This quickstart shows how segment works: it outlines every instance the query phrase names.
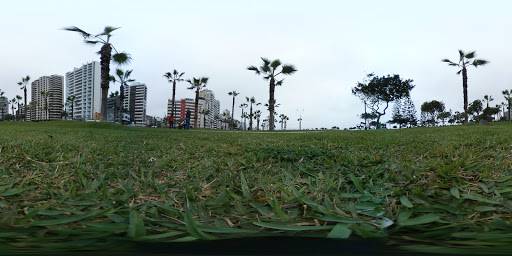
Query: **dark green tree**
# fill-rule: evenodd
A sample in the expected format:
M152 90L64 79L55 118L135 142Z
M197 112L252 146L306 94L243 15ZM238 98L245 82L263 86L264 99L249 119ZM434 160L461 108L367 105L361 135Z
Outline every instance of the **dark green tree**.
M179 82L184 81L184 79L180 78L186 73L182 72L178 72L175 68L174 71L172 73L170 72L165 73L164 76L165 77L168 79L168 82L173 84L172 93L172 106L171 115L174 119L175 105L175 101L176 83Z
M445 107L444 103L436 100L433 100L429 102L424 102L421 107L422 117L424 122L429 122L434 126L438 117L438 115L445 111Z
M390 75L380 77L376 76L373 73L368 75L363 83L359 82L357 83L356 87L352 88L352 93L364 101L371 110L371 112L377 114L377 123L379 124L376 129L379 129L381 116L385 115L390 103L409 96L411 91L414 87L412 79L401 80L399 75L390 76ZM380 112L381 104L385 105L384 109Z
M472 115L474 120L474 121L478 121L480 118L480 112L482 112L483 108L483 106L482 101L477 99L478 100L475 100L469 105L468 110L468 114Z
M486 60L478 59L474 59L476 56L474 51L466 54L463 50L459 50L459 62L453 62L448 59L443 59L442 62L446 62L450 66L455 66L461 69L456 74L462 74L463 86L464 108L464 123L467 124L468 122L468 94L467 89L468 85L467 80L468 80L467 73L467 67L472 66L476 67L486 65L484 64L490 63Z
M508 109L508 114L506 118L506 119L510 121L511 120L510 116L511 116L510 112L511 114L512 97L512 89L510 90L507 89L507 90L502 91L502 93L507 101Z
M18 85L20 85L22 90L24 90L24 120L26 123L27 119L27 87L29 84L30 77L27 74L27 76L22 78L21 82L18 82Z

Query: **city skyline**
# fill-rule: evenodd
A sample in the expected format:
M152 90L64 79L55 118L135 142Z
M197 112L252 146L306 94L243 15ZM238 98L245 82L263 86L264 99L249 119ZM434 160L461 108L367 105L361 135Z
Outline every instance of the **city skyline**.
M121 68L134 70L132 77L148 85L148 115L160 117L166 115L167 101L171 96L171 86L162 75L175 69L185 73L184 79L206 75L210 79L207 88L213 90L221 103L221 112L225 109L231 110L231 97L226 93L235 90L241 93L237 98L237 107L247 96L265 104L268 99L268 83L246 69L251 65L261 65L260 57L279 58L284 64L294 64L299 71L285 79L283 86L276 89L276 100L282 105L275 110L290 117L288 129L298 129L298 119L302 109L302 128L331 127L351 128L362 120L357 116L365 110L359 99L351 94L351 89L369 73L380 75L397 74L406 79L413 79L416 87L411 94L419 115L419 108L424 101L442 100L448 109L461 112L463 105L461 77L455 74L456 70L447 66L441 59L458 59L458 48L467 52L475 50L478 58L489 60L490 64L481 68L468 70L470 102L487 94L494 97L493 106L504 101L501 91L512 87L506 66L507 54L502 53L512 39L505 31L512 25L512 19L506 12L512 5L506 1L494 1L490 4L477 1L430 1L426 3L413 3L406 1L320 1L314 4L307 1L262 1L257 3L225 0L212 3L205 1L184 2L154 1L149 4L123 0L123 12L118 13L106 11L115 9L121 2L102 3L103 9L96 8L100 1L81 2L72 8L66 6L64 1L24 1L4 3L6 12L1 27L9 39L1 43L4 62L0 67L5 78L0 87L9 99L22 93L17 84L22 77L29 75L34 78L52 74L63 74L69 69L91 61L99 61L98 48L91 48L84 44L78 35L61 30L65 27L76 26L92 33L100 33L106 25L120 27L111 39L118 50L130 53L134 59L131 64ZM177 84L177 98L193 98L193 92L186 90L187 83ZM40 13L48 13L48 19L34 21ZM238 106L235 110L235 118L239 119L241 111ZM383 120L390 120L392 105ZM265 6L271 2L275 8L268 10ZM461 13L465 17L463 22L458 21ZM260 106L265 116L269 113ZM173 15L169 15L168 9L173 9ZM136 15L138 19L127 18Z

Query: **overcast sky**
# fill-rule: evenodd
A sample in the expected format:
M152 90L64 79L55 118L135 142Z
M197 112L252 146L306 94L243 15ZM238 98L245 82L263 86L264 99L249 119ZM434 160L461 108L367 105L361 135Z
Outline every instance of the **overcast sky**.
M185 78L206 76L210 78L207 88L212 89L221 103L221 110L231 109L232 99L227 92L235 90L241 93L237 98L237 106L249 95L264 103L268 101L268 83L246 68L251 65L261 65L260 57L279 58L283 63L295 65L298 71L285 79L283 86L276 89L276 100L282 105L275 111L289 115L288 128L298 128L299 110L303 110L303 128L327 127L338 126L342 128L354 126L361 121L358 115L365 110L360 100L351 94L351 89L369 73L373 72L378 75L398 74L405 79L413 79L416 87L411 94L418 110L423 102L433 100L443 101L448 109L463 111L462 78L454 73L458 70L441 62L443 58L458 61L458 49L477 52L477 57L491 61L487 66L468 69L469 100L482 99L486 93L496 98L492 105L505 101L500 91L512 88L511 69L507 61L512 55L509 48L512 43L512 1L405 1L285 0L248 0L130 1L96 1L18 0L1 2L0 17L0 29L2 36L0 43L0 87L11 100L16 94L23 95L17 84L23 76L30 75L33 80L45 75L62 74L93 60L99 61L98 48L85 45L78 34L61 30L65 27L76 26L92 34L99 34L106 25L122 28L114 32L111 41L117 49L131 54L134 60L123 69L133 69L132 77L148 86L148 115L165 116L167 99L171 97L171 86L162 75L174 69L185 73ZM194 93L186 88L188 83L177 84L177 98L194 97ZM234 114L240 116L241 110L237 107Z

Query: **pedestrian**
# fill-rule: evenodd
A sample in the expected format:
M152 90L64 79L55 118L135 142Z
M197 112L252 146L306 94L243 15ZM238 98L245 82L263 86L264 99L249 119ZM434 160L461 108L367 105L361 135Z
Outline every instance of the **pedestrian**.
M187 109L186 116L186 129L189 130L190 128L190 123L191 113L190 109Z
M173 115L171 115L168 117L169 123L169 128L172 129L174 128L174 120Z

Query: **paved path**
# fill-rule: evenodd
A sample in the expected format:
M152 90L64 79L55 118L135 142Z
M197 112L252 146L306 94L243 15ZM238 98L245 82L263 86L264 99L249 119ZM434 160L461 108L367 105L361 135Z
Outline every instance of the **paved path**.
M326 132L324 131L299 131L284 131L274 132L254 131L246 131L234 130L236 131L230 130L190 130L188 131L199 132L211 132L230 133L240 133L255 134L253 133L260 134L268 134L272 133L287 134L291 134L310 133L315 133Z

